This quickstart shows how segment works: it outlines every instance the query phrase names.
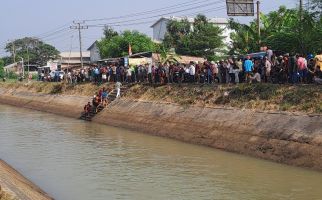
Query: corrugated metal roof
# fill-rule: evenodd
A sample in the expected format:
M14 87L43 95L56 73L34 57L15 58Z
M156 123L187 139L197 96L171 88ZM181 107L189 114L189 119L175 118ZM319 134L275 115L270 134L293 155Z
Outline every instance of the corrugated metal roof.
M60 55L60 57L64 58L75 57L73 58L77 57L80 57L80 52L61 52ZM85 57L90 57L90 51L84 51L83 53L82 51L82 56Z

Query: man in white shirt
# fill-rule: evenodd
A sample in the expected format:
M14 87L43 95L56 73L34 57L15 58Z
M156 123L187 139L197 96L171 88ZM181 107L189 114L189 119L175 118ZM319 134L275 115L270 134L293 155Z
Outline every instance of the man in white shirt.
M267 52L266 50L268 60L271 62L272 61L273 51L273 49L272 51L270 47L267 47Z
M190 80L192 83L195 82L195 67L193 62L190 63L189 72L190 76Z
M269 82L270 80L271 69L272 65L270 61L269 61L267 57L264 57L265 71L265 82Z
M152 83L152 64L146 64L147 68L148 80L151 85Z
M117 98L121 97L120 96L120 91L122 84L120 82L116 82L115 86L117 91L116 99Z

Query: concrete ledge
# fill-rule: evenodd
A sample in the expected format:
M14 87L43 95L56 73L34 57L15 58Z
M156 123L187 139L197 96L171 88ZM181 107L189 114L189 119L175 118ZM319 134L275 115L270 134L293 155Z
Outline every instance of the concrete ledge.
M25 178L17 171L7 164L4 161L0 160L0 200L54 200L50 196L43 191L37 186Z
M177 105L135 101L131 100L119 100L114 102L93 120L97 122L113 126L126 128L158 136L167 137L194 144L203 145L232 152L248 155L281 163L318 170L322 170L322 116L319 115L315 116L272 113L274 114L254 112L249 110L229 109L218 109L194 107L183 108Z

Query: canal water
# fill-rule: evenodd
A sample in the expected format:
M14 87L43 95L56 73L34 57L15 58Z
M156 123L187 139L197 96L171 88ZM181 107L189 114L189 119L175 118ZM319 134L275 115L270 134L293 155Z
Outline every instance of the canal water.
M29 110L0 105L0 158L6 161L56 199L61 200L104 200L108 199L169 200L203 199L238 200L283 200L287 199L298 200L308 199L313 200L322 199L322 173L288 166L251 158L245 156L228 153L208 148L183 143L168 139L150 136L139 133L97 124L84 122L55 115Z

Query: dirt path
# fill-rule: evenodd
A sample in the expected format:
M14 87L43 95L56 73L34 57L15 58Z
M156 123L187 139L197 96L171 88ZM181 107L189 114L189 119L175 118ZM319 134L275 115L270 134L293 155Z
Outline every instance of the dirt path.
M17 171L7 164L4 161L0 160L0 200L52 200L54 199L50 197L43 191L37 186L25 178Z

